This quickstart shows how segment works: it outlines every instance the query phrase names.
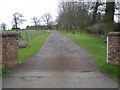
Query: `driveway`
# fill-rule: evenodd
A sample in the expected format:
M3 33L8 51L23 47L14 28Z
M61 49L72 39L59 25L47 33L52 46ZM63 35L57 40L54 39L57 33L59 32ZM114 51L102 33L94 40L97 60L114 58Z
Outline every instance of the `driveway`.
M48 37L45 43L40 51L35 55L31 57L22 64L17 67L9 76L3 79L3 88L117 88L118 86L117 82L114 81L107 77L102 73L99 71L91 55L86 51L69 38L59 33L54 31Z

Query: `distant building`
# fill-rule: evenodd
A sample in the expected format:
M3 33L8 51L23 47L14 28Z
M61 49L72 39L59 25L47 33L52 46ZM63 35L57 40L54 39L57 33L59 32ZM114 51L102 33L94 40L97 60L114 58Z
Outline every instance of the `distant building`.
M48 27L44 25L40 25L42 26L28 26L27 25L26 30L41 30L52 29L56 29L56 25L50 26Z
M26 30L38 30L47 29L47 26L28 26L27 25Z
M20 30L20 28L18 26L17 29L15 24L13 24L12 29L13 30Z
M12 28L12 30L20 30L20 28Z

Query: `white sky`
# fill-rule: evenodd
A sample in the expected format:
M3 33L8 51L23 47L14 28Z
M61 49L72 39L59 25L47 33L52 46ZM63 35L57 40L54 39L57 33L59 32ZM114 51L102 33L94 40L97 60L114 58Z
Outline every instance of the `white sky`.
M19 26L22 28L26 27L26 25L32 25L31 20L32 17L34 16L41 17L44 13L49 12L52 14L54 20L57 15L57 11L58 5L59 0L0 0L0 23L4 22L5 23L6 23L8 28L11 28L12 26L12 17L13 13L18 12L24 15L24 18L28 21L24 22L25 23Z
M44 13L49 12L52 14L53 18L54 19L55 19L57 15L58 3L61 0L0 0L0 25L2 22L6 23L8 28L11 29L12 25L12 17L13 13L18 12L24 15L24 17L27 21L23 23L25 24L20 25L20 28L24 28L28 25L34 25L31 22L31 18L34 16L41 17ZM118 18L115 17L115 21L118 21Z

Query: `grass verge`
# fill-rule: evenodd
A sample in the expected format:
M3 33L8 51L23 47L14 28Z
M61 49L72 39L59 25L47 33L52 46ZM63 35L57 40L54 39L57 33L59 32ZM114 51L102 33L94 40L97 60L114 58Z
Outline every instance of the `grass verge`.
M120 75L120 72L118 72L118 68L120 68L119 66L115 65L113 65L107 64L107 47L106 43L102 42L104 41L104 39L100 37L94 36L90 34L82 32L83 33L79 32L76 32L76 34L68 33L66 33L62 31L60 31L61 33L68 37L72 39L83 48L89 52L87 53L91 53L89 54L93 55L93 59L94 59L97 65L100 70L101 71L108 75L116 80L118 80L118 75Z
M35 38L29 42L27 43L31 46L30 47L24 48L19 48L19 63L20 63L24 62L27 58L37 53L43 45L45 40L46 40L47 36L48 38L49 33L47 31L47 33L39 36Z
M23 48L19 48L18 50L18 54L20 55L18 55L19 59L19 63L21 63L25 61L25 60L31 56L32 56L38 52L42 46L43 46L44 42L50 33L48 32L44 34L39 36L28 42L28 45L29 43L30 47ZM0 77L2 74L2 77L4 77L9 73L11 72L12 68L7 68L3 70L2 69L2 73L0 70Z

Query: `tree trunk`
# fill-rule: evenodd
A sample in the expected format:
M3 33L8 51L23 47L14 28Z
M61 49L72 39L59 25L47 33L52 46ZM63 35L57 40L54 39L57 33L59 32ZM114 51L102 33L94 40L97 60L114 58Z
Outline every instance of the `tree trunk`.
M99 4L99 2L96 2L93 13L92 18L92 24L95 24L96 22L97 16L97 12Z
M115 2L106 2L106 7L104 19L104 30L105 38L109 32L112 31L113 31L114 27L113 29L114 23L114 18L115 6Z

